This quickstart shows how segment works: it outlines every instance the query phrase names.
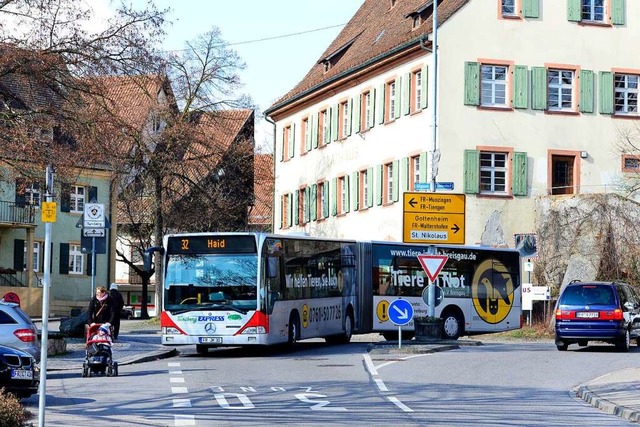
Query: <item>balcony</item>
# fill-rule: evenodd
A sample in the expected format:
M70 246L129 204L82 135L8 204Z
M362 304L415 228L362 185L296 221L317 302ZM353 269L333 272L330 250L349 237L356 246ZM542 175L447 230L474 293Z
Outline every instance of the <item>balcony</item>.
M22 204L17 204L14 202L0 201L0 227L5 228L19 228L31 226L35 226L35 215L36 207L32 205Z

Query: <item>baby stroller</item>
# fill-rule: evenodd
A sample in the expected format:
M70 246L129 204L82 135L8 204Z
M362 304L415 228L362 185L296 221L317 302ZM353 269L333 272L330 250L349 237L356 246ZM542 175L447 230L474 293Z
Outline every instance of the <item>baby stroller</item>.
M93 374L99 375L118 376L118 363L113 361L112 354L112 344L110 336L110 326L107 322L106 324L93 324L88 327L86 337L86 353L85 360L83 364L83 368L82 377L89 377Z

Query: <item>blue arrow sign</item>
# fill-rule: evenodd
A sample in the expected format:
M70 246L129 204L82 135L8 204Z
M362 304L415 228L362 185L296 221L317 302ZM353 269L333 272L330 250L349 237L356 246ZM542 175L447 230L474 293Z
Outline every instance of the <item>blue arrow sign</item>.
M400 326L408 324L412 320L413 316L413 308L410 302L406 300L400 299L396 299L390 303L388 310L389 318L394 324Z

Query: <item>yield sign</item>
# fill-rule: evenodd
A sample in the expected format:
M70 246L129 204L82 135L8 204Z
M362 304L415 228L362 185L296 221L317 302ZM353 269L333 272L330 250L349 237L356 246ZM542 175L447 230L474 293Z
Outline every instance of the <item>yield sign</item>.
M441 270L447 261L449 256L443 255L418 255L417 257L428 277L433 283L437 278Z

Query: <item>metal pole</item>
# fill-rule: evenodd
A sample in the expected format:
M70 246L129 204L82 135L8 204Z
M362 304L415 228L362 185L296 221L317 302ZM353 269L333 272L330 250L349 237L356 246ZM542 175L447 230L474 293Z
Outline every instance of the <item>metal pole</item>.
M92 262L91 283L91 287L90 298L92 298L95 287L96 265L96 237L92 237L92 251L91 249Z
M428 316L435 317L435 302L436 296L435 285L429 277L428 282ZM434 246L429 246L428 250L428 254L435 255L436 251Z
M46 383L47 358L48 336L49 300L50 280L51 241L51 236L52 222L45 222L44 269L42 307L41 353L40 370L39 395L39 427L45 427L45 422ZM53 201L53 168L50 164L46 170L46 193L45 197L47 202Z
M402 340L402 336L401 334L402 330L402 326L400 325L398 325L398 349L401 349Z
M433 38L432 42L433 62L433 72L432 72L434 81L433 86L432 106L433 110L432 137L431 166L431 191L436 192L438 166L439 158L439 152L437 148L437 103L438 97L437 93L438 83L438 44L437 37L438 15L437 16L438 1L434 0L433 5Z

